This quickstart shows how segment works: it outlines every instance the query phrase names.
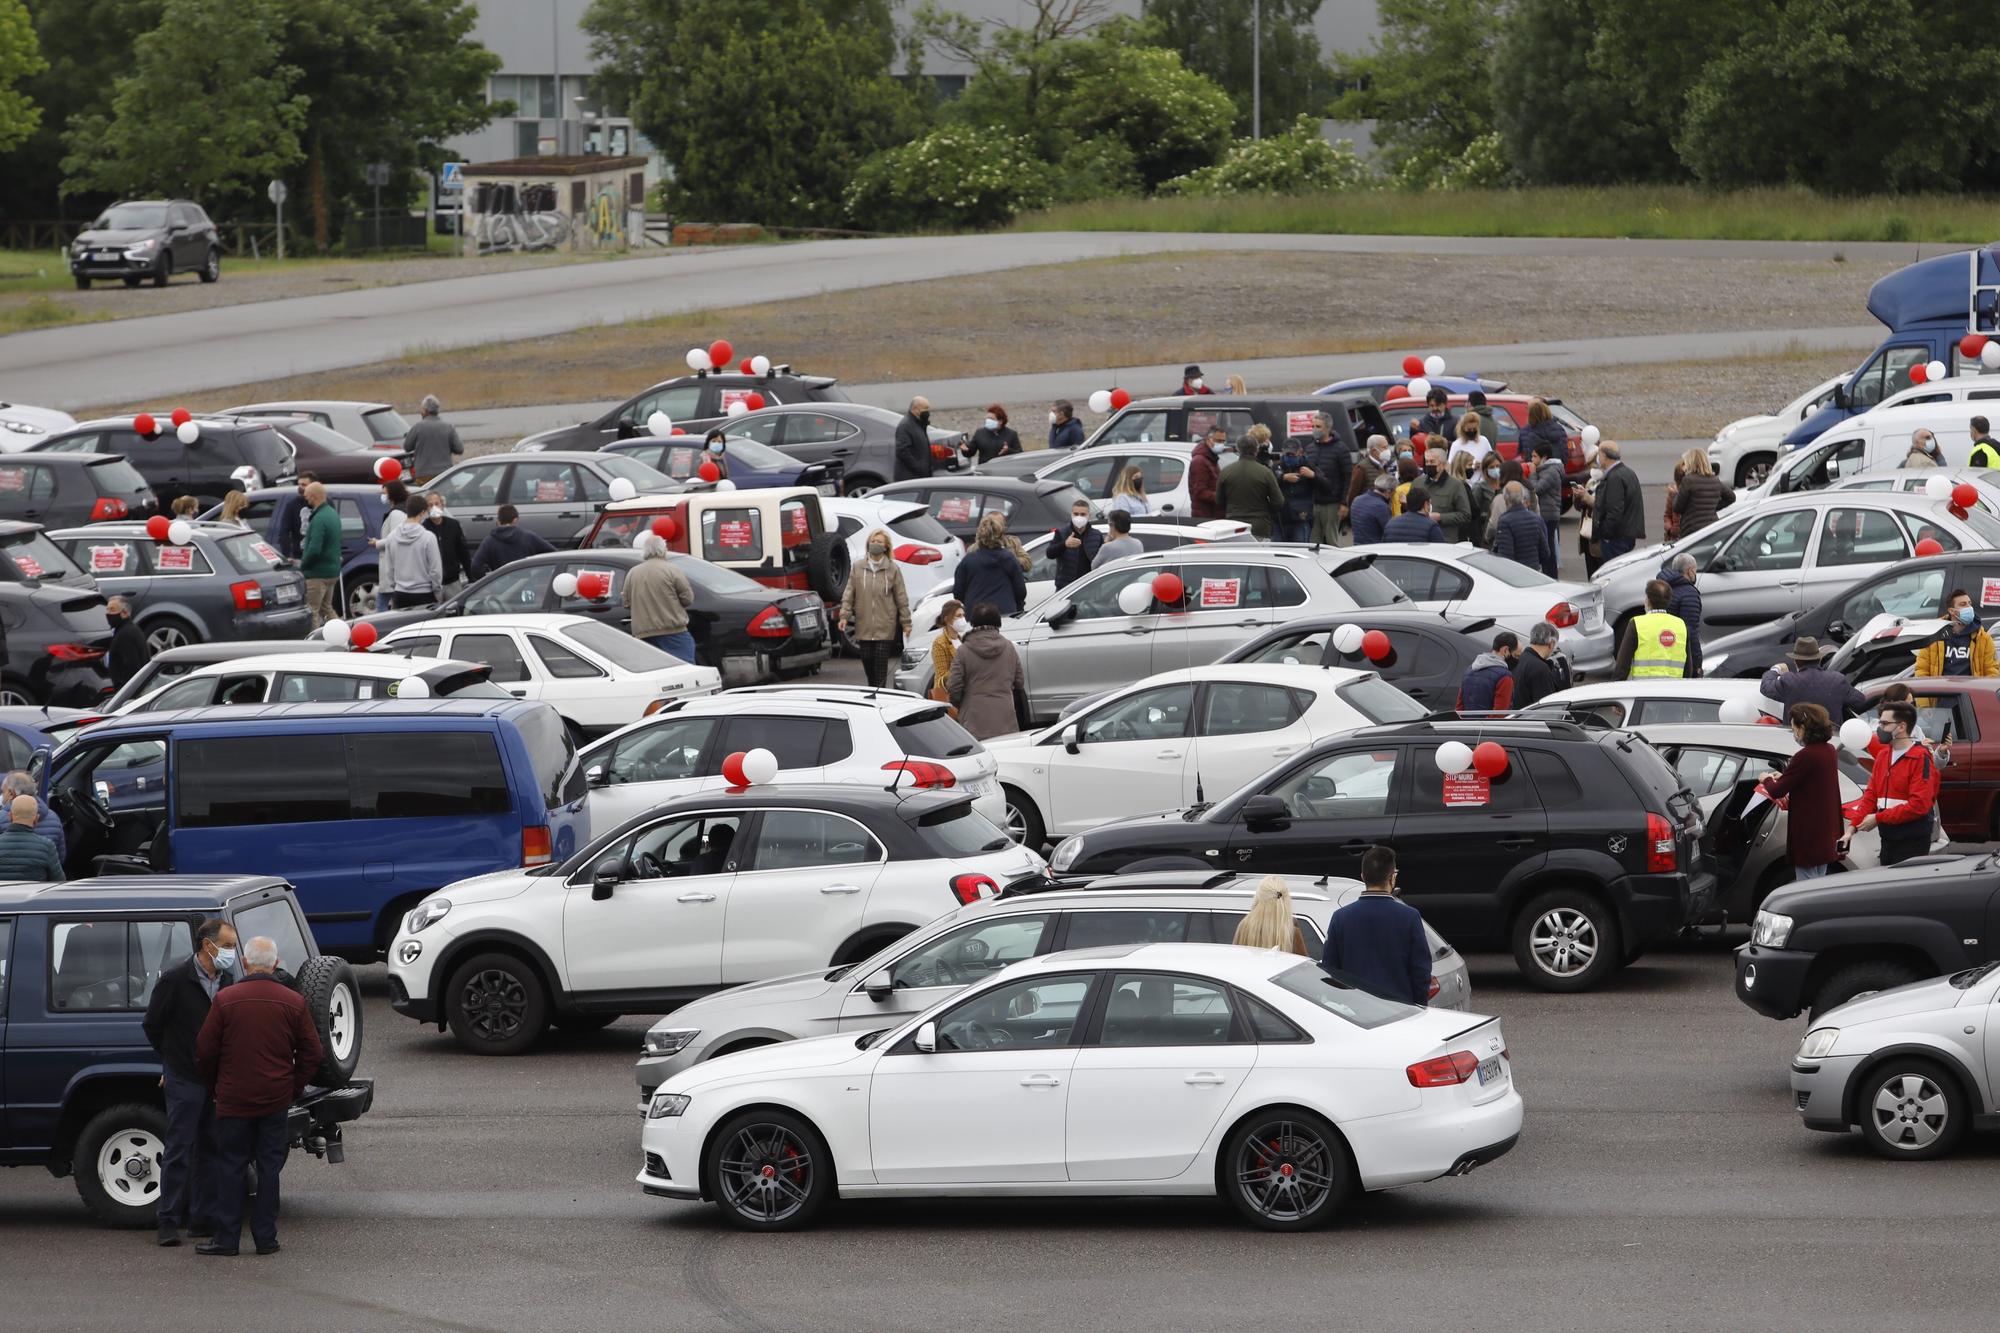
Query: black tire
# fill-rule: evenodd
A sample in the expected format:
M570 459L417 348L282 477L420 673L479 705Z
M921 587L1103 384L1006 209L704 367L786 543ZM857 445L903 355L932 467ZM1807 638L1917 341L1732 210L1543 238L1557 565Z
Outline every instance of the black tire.
M567 1032L590 1032L602 1030L623 1016L619 1014L574 1013L556 1016L553 1022L557 1029Z
M449 1030L462 1048L472 1053L493 1056L508 1056L523 1053L539 1039L549 1023L549 1000L540 976L530 964L513 954L483 953L467 960L455 968L443 998Z
M121 1229L139 1229L155 1226L161 1180L160 1167L167 1131L165 1109L152 1103L124 1103L101 1110L84 1125L73 1149L72 1168L80 1198L99 1223Z
M868 473L846 475L843 482L843 494L848 497L857 497L879 488L886 484L882 478Z
M1890 960L1872 960L1849 964L1832 972L1813 993L1810 1006L1810 1017L1816 1021L1821 1015L1859 996L1912 983L1924 979L1917 971L1906 964Z
M1279 1107L1256 1113L1244 1121L1227 1139L1218 1167L1221 1191L1244 1218L1260 1228L1277 1231L1302 1231L1324 1224L1338 1212L1353 1184L1351 1159L1341 1137L1323 1118L1298 1108Z
M1775 457L1759 453L1746 456L1737 466L1734 487L1738 489L1753 487L1762 483L1775 461Z
M9 674L0 676L0 706L12 707L21 706L39 706L45 702L26 679Z
M219 280L220 272L220 252L218 247L211 247L206 256L203 266L199 272L200 281L204 283L213 283Z
M813 540L808 556L807 573L810 587L827 603L838 603L844 594L850 571L851 557L845 540L834 534L823 534Z
M92 279L86 276L77 275L74 278L75 289L82 291L90 290Z
M134 276L127 276L122 279L123 285L129 289L137 289L141 284L144 279Z
M711 1139L703 1166L711 1197L733 1225L746 1230L772 1232L808 1226L823 1210L834 1193L834 1167L823 1139L805 1120L789 1112L772 1108L748 1110L727 1120Z
M1009 832L1017 833L1022 845L1035 851L1046 843L1046 830L1044 822L1032 801L1015 788L1003 785L1003 796L1005 801Z
M307 960L294 979L298 990L307 1003L324 1053L322 1062L311 1081L320 1087L339 1087L351 1080L358 1066L362 1048L363 1021L358 984L350 965L343 959L322 954Z
M867 934L853 938L840 947L829 960L828 967L846 966L866 960L878 952L915 931L918 925L891 924L878 929L871 929Z
M1875 1153L1891 1160L1918 1161L1940 1157L1952 1151L1964 1135L1972 1109L1957 1079L1938 1063L1918 1056L1897 1055L1875 1066L1857 1083L1853 1110L1864 1140Z
M345 607L345 616L350 622L376 614L376 597L378 586L378 573L375 567L366 567L342 576L340 584L341 605Z
M173 271L172 259L170 254L163 254L159 263L151 275L153 284L157 288L163 288L167 286L171 278Z
M204 637L197 628L176 616L162 615L145 621L141 626L147 637L148 646L155 655L169 648L186 646L202 642Z
M1512 927L1513 949L1518 967L1525 979L1536 988L1556 992L1577 992L1594 988L1624 964L1622 933L1615 913L1606 901L1575 889L1556 889L1538 895L1521 910Z

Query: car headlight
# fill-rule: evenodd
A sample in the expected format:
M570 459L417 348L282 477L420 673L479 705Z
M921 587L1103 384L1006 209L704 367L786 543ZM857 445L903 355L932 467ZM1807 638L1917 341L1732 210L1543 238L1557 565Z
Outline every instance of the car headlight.
M1705 675L1713 676L1725 662L1729 660L1729 653L1709 653L1704 651L1703 655L1702 668Z
M10 432L25 435L38 435L46 433L41 428L30 423L11 420L0 421L0 427Z
M1752 937L1752 944L1780 949L1786 945L1794 926L1794 919L1789 916L1760 910L1754 919Z
M1080 838L1073 836L1066 839L1058 846L1050 860L1051 869L1058 872L1067 870L1075 861L1082 849Z
M654 1119L679 1116L683 1114L692 1100L688 1095L656 1092L648 1108L647 1119Z
M642 1044L643 1055L651 1056L670 1056L684 1049L699 1033L699 1029L657 1029L646 1032Z
M1798 1055L1801 1060L1819 1060L1830 1054L1838 1039L1840 1029L1831 1027L1815 1029L1809 1032L1801 1044Z
M432 898L424 901L409 913L405 925L406 931L412 934L418 933L440 920L450 912L452 904L446 898Z
M128 248L123 252L127 258L136 259L143 259L148 257L156 250L158 242L154 240L146 240Z

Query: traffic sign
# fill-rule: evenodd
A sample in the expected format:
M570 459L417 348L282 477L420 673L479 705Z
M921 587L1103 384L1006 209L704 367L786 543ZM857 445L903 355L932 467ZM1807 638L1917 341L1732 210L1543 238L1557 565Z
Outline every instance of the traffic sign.
M366 166L366 183L371 186L378 187L384 186L390 183L391 175L391 166L386 163L371 163Z
M466 163L457 161L448 161L443 163L439 189L444 193L457 193L463 190Z
M269 184L267 192L268 199L275 205L282 205L288 198L288 188L284 181L274 179Z

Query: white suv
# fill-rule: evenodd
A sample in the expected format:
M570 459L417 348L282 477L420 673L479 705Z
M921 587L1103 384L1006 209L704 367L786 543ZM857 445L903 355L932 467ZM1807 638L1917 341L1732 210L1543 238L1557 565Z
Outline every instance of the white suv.
M721 987L858 961L952 908L990 896L1012 880L1046 871L1041 856L1017 845L958 791L892 791L858 784L737 787L674 799L602 835L564 864L492 873L451 884L410 911L388 955L392 1007L407 1016L449 1027L461 1046L478 1054L515 1055L531 1046L549 1024L594 1029L628 1012L662 1013Z
M780 764L777 783L852 783L886 788L892 785L954 789L971 794L981 815L1003 825L1007 817L994 756L951 717L945 705L899 691L812 684L748 687L708 697L670 701L654 714L584 748L578 757L590 784L591 828L605 830L670 798L729 785L720 768L728 754L760 748L771 750Z

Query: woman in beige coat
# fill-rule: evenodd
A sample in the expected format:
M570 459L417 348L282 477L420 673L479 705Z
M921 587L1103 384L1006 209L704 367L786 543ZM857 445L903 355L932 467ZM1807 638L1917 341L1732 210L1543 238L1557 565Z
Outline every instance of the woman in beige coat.
M1015 648L1000 632L1001 613L991 601L974 605L970 617L971 629L963 637L947 677L948 699L958 711L960 724L975 738L982 740L1023 729L1026 721L1017 714L1016 693L1024 690L1025 677Z
M838 611L838 628L851 634L858 646L869 686L882 689L887 683L890 663L900 655L902 638L911 630L910 608L903 576L890 557L890 538L886 531L878 529L868 534L865 559L852 570Z

